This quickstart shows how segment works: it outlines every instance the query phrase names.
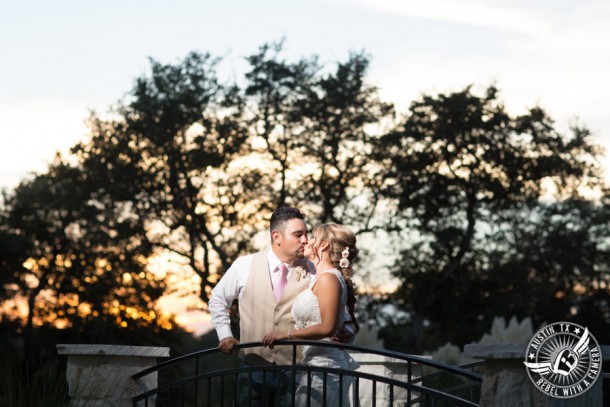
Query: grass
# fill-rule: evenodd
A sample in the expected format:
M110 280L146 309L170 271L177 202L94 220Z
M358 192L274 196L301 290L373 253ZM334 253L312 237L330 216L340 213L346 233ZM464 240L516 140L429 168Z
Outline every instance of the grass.
M57 357L53 360L41 361L26 363L22 361L5 365L0 370L0 407L63 407L68 405L68 390L65 367Z

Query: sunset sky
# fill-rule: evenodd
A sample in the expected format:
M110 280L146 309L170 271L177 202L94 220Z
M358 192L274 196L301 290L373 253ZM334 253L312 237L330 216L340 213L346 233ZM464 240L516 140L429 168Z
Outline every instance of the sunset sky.
M243 59L264 43L286 39L286 55L288 59L318 54L322 62L346 61L349 51L366 51L372 58L369 80L380 88L382 97L397 104L401 110L422 93L451 92L472 84L481 88L495 82L509 110L516 114L537 103L547 109L560 128L567 128L576 118L593 131L600 143L610 147L610 116L607 112L610 87L610 24L610 2L593 0L568 1L564 0L527 1L521 0L438 0L212 1L108 0L101 2L76 0L32 1L21 2L0 1L0 138L0 187L12 188L31 171L42 171L57 151L66 152L69 147L86 137L85 121L91 108L102 113L132 88L135 78L147 72L149 56L163 63L176 63L190 51L207 51L225 58L219 69L221 77L226 80L242 77L246 65Z
M245 57L257 51L259 46L285 38L285 57L292 60L317 54L321 62L329 64L346 60L350 51L365 51L372 58L368 80L379 87L382 98L396 103L402 113L419 94L457 91L472 83L477 90L494 83L501 89L501 97L511 113L517 114L539 103L565 130L577 119L592 130L599 143L610 149L610 117L608 113L610 86L610 2L593 0L459 0L403 0L213 1L107 0L102 2L71 0L11 2L0 0L0 141L0 188L12 188L32 171L43 171L58 150L65 154L72 145L87 138L85 122L91 108L101 114L130 91L136 78L147 73L149 56L163 63L176 63L193 50L225 57L218 70L222 81L240 80L246 68ZM208 329L207 315L183 311L198 304L192 298L166 299L164 308L179 313L180 322L200 332ZM610 169L610 160L605 159L605 166Z

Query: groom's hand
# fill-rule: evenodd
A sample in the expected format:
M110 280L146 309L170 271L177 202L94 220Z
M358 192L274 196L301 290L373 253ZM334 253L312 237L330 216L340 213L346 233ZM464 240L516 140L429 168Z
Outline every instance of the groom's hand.
M332 340L333 341L341 343L348 344L352 343L355 335L349 330L344 327L342 327L337 333L336 335L331 338Z
M239 344L239 341L233 337L227 337L223 339L219 342L219 347L222 352L226 354L230 354L232 352L235 345Z

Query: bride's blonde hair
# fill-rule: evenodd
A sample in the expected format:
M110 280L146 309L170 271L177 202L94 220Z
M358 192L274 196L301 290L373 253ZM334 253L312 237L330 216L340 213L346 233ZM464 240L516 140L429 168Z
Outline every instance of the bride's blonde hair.
M328 242L328 252L329 258L332 263L343 275L347 286L347 305L351 320L350 322L354 327L355 333L359 331L359 326L355 317L356 292L356 288L351 278L353 271L352 264L358 255L359 251L356 245L356 237L350 229L342 225L331 223L326 223L315 226L313 230L313 234L316 238L315 246L311 248L318 256L318 250L322 242ZM350 262L346 267L341 267L341 262L342 258L346 258ZM349 252L346 257L342 255L347 247Z

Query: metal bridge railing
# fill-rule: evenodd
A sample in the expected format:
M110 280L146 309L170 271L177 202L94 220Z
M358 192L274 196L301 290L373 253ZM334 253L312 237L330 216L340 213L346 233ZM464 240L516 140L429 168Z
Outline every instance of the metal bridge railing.
M365 386L368 390L366 405L448 406L477 406L482 378L475 370L479 363L460 367L437 362L423 357L374 348L323 341L290 340L277 342L274 346L292 346L292 365L244 366L235 355L224 355L217 347L193 353L172 359L133 375L133 379L137 380L155 372L159 374L159 386L133 398L133 406L219 406L252 405L254 376L262 377L263 393L277 385L273 380L284 379L283 387L286 391L284 401L293 406L299 405L296 393L304 393L308 403L317 398L321 405L331 405L327 401L331 395L335 397L334 404L355 406L365 405L361 400ZM302 345L338 348L349 352L353 355L357 353L383 356L406 366L406 381L365 371L303 365L297 364L297 353ZM322 381L322 394L312 395L311 382L314 377ZM263 346L259 341L237 345L239 349ZM334 386L326 386L332 381L339 384Z

